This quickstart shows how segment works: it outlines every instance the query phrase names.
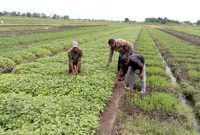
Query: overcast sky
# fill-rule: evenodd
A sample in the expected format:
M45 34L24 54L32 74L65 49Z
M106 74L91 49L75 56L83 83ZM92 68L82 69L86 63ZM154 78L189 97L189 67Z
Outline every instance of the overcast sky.
M150 17L165 17L176 20L183 21L189 20L190 21L195 22L200 19L200 0L1 0L0 5L0 11L8 11L31 12L44 13L48 15L52 14L65 15L69 15L70 18L96 19L120 20L124 20L126 17L132 20L140 21L144 21L145 18Z

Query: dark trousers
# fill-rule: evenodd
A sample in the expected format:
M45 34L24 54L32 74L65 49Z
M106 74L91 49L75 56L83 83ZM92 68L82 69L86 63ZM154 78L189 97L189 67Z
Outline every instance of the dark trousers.
M68 64L69 66L69 73L72 73L72 69L70 65L70 63ZM81 71L81 63L78 69L77 70L79 74ZM73 70L75 70L75 65L77 68L77 63L73 63Z
M122 73L121 76L125 76L125 74L126 74L128 70L128 66L126 65L125 64L122 68L121 66L120 63L120 62L122 55L119 55L118 62L118 71L119 71L121 67L122 69Z

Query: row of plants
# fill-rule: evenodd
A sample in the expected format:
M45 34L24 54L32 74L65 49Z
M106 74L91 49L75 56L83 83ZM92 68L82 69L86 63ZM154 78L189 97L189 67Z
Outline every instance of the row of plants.
M199 88L200 84L200 80L199 76L198 76L200 72L199 68L200 62L199 60L200 56L200 50L195 47L191 46L187 43L168 34L167 34L155 29L149 29L150 32L163 56L164 56L167 62L171 66L174 73L178 79L182 87L182 91L183 91L185 95L187 95L191 96L195 103L194 110L197 115L200 116L200 104L199 100L200 96Z
M194 36L200 37L200 27L198 26L183 26L179 25L181 26L169 26L165 27L167 26L164 27L178 32L179 32Z
M175 74L180 75L177 77L183 78L190 81L190 83L195 85L199 83L200 82L199 78L195 76L193 71L194 71L198 74L200 72L199 68L200 62L200 50L194 47L189 45L189 44L170 35L154 29L150 29L150 31L156 42L158 44L162 54L171 65L174 72L178 72ZM180 73L183 73L181 76Z
M1 92L0 101L0 134L53 134L95 134L98 124L100 118L100 114L104 109L109 98L112 94L116 73L115 75L116 68L117 54L114 55L113 65L109 68L106 67L107 59L109 51L107 41L111 36L115 38L124 37L124 38L131 33L132 38L136 38L141 28L129 27L129 29L116 33L116 30L110 30L110 35L90 42L79 44L83 51L82 66L82 71L80 76L74 77L67 74L68 66L67 53L64 52L52 57L47 57L40 59L33 63L18 65L10 74L4 74L0 76L0 94ZM96 35L90 35L91 38Z
M180 104L178 100L177 95L176 87L172 85L169 77L166 73L165 68L166 64L163 60L149 33L146 28L143 28L140 33L135 45L136 47L136 53L144 55L145 60L146 64L147 80L147 92L151 93L142 94L134 92L129 91L124 93L121 105L120 110L118 121L120 124L120 134L182 134L186 135L193 134L193 131L191 118L188 114L188 110L182 106ZM139 78L137 84L139 86Z
M79 43L83 43L98 39L120 31L128 29L127 28L116 29L119 27L112 27L108 28L102 27L95 31L95 29L83 30L69 32L65 32L68 34L63 33L57 34L56 38L57 38L56 40L52 41L51 40L45 43L41 40L36 38L39 37L44 37L39 34L38 35L30 36L32 38L30 39L25 37L19 37L24 39L26 41L21 41L21 44L20 41L15 45L13 43L5 42L7 41L2 41L2 45L4 43L9 44L8 46L4 45L2 47L0 59L0 69L6 69L12 67L13 67L17 64L28 61L36 59L36 58L54 54L69 48L72 40L76 40L76 38ZM32 39L37 40L40 42L35 44L31 44L31 39ZM47 39L50 39L55 33L54 34L50 33L51 36L46 35ZM30 43L30 45L26 44ZM59 36L61 39L58 38ZM18 41L17 38L16 41ZM104 31L103 33L101 32ZM8 47L11 46L13 47Z

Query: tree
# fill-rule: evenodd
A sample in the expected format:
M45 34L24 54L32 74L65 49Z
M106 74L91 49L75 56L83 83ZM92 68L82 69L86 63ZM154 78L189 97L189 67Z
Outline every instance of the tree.
M52 19L59 19L61 17L58 15L54 14L52 17Z
M189 21L185 21L182 23L189 25L193 24Z
M45 13L41 13L41 17L40 15L41 18L46 18L47 17Z
M4 16L4 13L2 12L0 12L0 16Z
M10 14L6 11L4 11L4 16L8 16Z
M29 12L28 11L26 16L28 17L31 17L33 15Z
M200 25L200 20L199 20L195 23L198 25Z
M16 11L14 11L9 14L12 16L17 16L17 15Z
M33 13L32 16L35 17L39 18L40 16L40 14L38 13Z
M180 21L171 20L165 17L163 18L160 17L156 18L145 18L145 22L148 23L156 23L163 24L170 23L174 23L178 24L179 22Z
M63 16L63 19L67 19L66 20L70 18L68 17L70 16L67 15Z
M26 13L22 13L21 16L26 17L28 15Z
M129 18L125 18L125 22L129 22Z

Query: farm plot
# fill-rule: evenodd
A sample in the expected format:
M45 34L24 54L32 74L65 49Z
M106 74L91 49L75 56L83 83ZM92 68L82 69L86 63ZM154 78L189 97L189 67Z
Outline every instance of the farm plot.
M190 45L194 46L198 48L200 48L200 36L190 35L192 34L184 33L182 32L169 29L158 29L165 32L169 34L179 38L190 43Z
M193 131L191 118L188 114L188 110L180 105L177 97L177 93L176 89L172 84L168 76L165 71L165 65L162 58L159 55L157 48L153 43L150 35L144 27L141 32L136 42L136 52L144 55L146 64L147 78L147 92L154 91L153 93L142 94L128 91L124 93L123 98L119 112L118 121L113 132L117 134L182 134L186 135L193 134ZM138 81L136 85L139 85Z
M112 35L103 37L94 41L81 44L84 53L81 76L76 77L68 76L67 73L67 53L61 53L56 56L43 58L38 60L34 63L24 64L17 66L13 72L9 74L2 74L0 77L0 90L1 94L0 99L0 134L94 134L98 125L100 112L102 112L110 96L111 96L114 85L115 74L116 68L115 68L117 56L115 54L112 68L109 69L105 67L107 61L108 51L107 41L110 36L118 38L120 37L124 38L131 33L132 39L136 38L140 30L140 28L129 27L129 29L117 33L114 29L110 34L114 31Z
M116 28L119 28L115 26L113 27L106 28L104 27L96 29L83 30L79 31L75 31L68 33L57 33L56 37L55 34L51 33L45 35L41 35L41 34L24 37L20 37L16 38L17 37L7 38L3 38L0 43L0 47L2 48L0 52L1 53L0 60L0 70L12 69L15 65L21 63L36 59L36 58L45 56L46 55L52 55L61 51L64 51L64 49L69 48L71 40L78 40L78 42L83 43L98 39L103 37L120 31L120 30L124 30L128 29L127 27L119 29ZM38 43L33 43L35 42L40 42Z
M179 80L182 85L182 89L186 95L192 95L192 97L195 102L195 107L194 105L195 113L199 116L200 116L199 101L200 94L199 93L200 80L199 76L200 72L199 68L200 64L200 50L196 48L189 45L183 41L176 38L170 35L154 29L150 29L150 31L163 56L164 56L168 64L172 67L173 71Z
M164 27L178 32L179 32L194 36L196 36L200 37L200 27L198 26L166 26L168 27Z

